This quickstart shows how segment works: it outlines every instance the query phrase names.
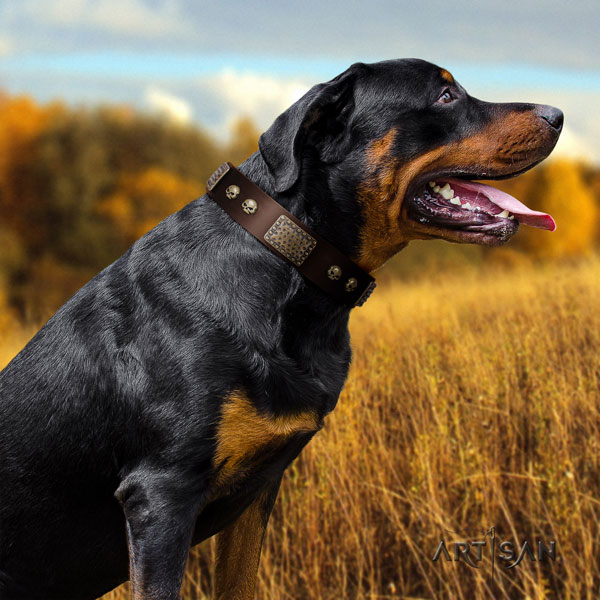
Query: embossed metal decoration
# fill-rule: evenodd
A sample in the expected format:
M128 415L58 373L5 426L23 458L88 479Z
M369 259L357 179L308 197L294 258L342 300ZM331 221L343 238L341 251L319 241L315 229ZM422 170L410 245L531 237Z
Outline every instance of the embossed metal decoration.
M331 265L328 270L327 273L328 277L332 280L339 280L341 277L342 273L342 269L337 265Z
M346 281L345 286L345 291L350 292L356 289L358 285L358 282L356 278L351 277Z
M317 244L317 240L297 225L285 215L281 215L274 223L264 235L264 239L284 256L290 260L294 265L299 266L305 261Z
M230 199L234 199L238 197L240 193L240 188L236 185L231 185L226 188L226 196Z
M213 189L220 180L230 169L229 165L224 161L217 169L209 178L207 182L207 190L212 191Z
M242 206L242 210L247 214L251 215L255 213L258 209L258 203L253 199L247 199L243 201Z

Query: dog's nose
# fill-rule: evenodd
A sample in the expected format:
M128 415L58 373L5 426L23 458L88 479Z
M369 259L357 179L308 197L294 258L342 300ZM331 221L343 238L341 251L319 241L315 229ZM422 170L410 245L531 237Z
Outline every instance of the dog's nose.
M536 113L550 125L554 129L558 131L562 129L564 117L563 112L557 108L550 106L545 105L541 105L536 108Z

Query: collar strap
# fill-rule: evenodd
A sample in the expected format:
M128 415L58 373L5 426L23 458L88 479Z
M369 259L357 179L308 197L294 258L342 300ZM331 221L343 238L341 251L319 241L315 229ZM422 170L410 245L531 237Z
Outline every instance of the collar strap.
M321 236L312 230L263 191L229 162L225 162L211 175L207 183L207 193L219 206L270 250L294 266L302 275L338 301L350 307L361 306L371 294L376 285L374 279L349 258Z

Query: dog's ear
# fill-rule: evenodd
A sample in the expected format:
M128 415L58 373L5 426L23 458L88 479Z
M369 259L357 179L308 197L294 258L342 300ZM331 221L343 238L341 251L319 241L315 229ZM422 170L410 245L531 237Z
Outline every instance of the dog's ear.
M302 97L276 119L269 129L259 137L259 149L273 179L276 192L282 192L292 187L297 180L300 172L303 153L307 146L315 148L322 162L329 163L341 160L348 150L350 139L349 122L354 111L354 91L356 78L366 66L364 63L355 63L345 71L328 82L315 85Z

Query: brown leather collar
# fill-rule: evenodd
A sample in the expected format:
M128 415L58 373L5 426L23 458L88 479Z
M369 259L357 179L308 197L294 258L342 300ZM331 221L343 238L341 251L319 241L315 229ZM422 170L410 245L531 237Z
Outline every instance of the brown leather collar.
M207 193L219 206L270 250L294 266L304 276L325 292L340 302L351 307L360 306L367 300L376 285L374 278L364 271L355 263L317 233L313 231L263 191L229 162L225 162L211 175L207 183Z

